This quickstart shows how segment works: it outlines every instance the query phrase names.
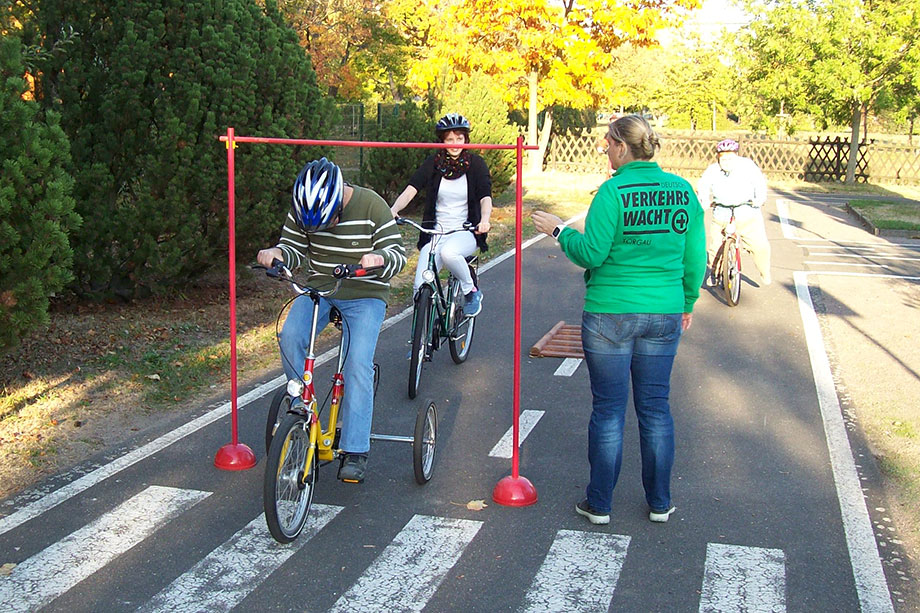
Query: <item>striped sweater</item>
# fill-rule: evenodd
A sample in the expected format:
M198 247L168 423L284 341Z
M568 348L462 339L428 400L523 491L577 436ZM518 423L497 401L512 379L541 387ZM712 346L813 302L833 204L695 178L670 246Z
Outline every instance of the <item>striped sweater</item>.
M337 264L357 264L363 255L370 253L381 255L385 261L384 267L364 277L344 280L334 299L380 298L386 303L389 293L389 280L403 269L406 263L406 255L401 236L386 202L372 190L355 186L351 198L343 208L339 222L333 227L324 231L306 234L299 230L290 212L286 219L278 246L284 255L285 265L292 269L301 267L311 272L307 284L322 290L333 287L336 280L330 275Z

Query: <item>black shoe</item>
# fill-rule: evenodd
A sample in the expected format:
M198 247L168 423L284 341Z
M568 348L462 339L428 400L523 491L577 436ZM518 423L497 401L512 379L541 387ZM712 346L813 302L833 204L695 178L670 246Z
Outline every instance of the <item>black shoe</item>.
M586 499L578 503L575 506L576 513L585 517L593 524L598 525L604 525L609 524L610 518L609 514L604 514L591 508Z
M345 453L343 457L338 473L338 479L347 483L362 483L365 478L368 455L364 454Z

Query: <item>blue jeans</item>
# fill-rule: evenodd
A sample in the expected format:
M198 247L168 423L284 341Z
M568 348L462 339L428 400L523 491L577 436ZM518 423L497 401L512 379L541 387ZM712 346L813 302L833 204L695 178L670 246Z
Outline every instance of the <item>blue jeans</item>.
M582 342L590 377L593 405L588 432L588 454L590 466L590 481L586 489L587 503L598 512L610 513L613 492L621 468L624 422L631 378L640 435L642 479L648 505L652 510L661 511L670 508L670 479L674 456L674 427L669 405L670 376L681 333L681 314L610 314L583 312Z
M369 451L374 398L374 386L373 360L380 329L386 313L386 304L378 298L339 300L321 298L318 316L317 336L328 322L331 307L335 306L342 313L347 355L344 368L345 393L340 414L342 425L340 444L342 450L349 453L365 453ZM280 342L284 372L289 379L301 377L308 347L313 313L313 302L308 296L304 295L295 299L282 329Z

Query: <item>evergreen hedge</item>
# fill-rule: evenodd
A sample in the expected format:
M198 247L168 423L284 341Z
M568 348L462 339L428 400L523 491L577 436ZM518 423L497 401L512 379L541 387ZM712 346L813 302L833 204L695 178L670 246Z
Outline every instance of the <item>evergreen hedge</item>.
M43 117L37 104L22 97L27 90L19 38L7 33L0 41L0 175L0 352L12 347L23 334L48 320L49 296L61 290L71 278L72 253L67 235L79 226L80 219L74 212L75 203L71 195L73 181L64 168L69 162L69 143L54 114Z
M44 106L60 111L63 127L71 140L77 209L85 223L74 238L76 290L85 295L133 295L185 284L213 266L227 266L227 149L217 138L231 125L238 135L321 138L331 106L323 100L308 57L272 0L260 5L250 0L215 0L204 2L177 0L43 0L29 26L36 42L51 50L60 34L73 29L75 43L41 62L37 91ZM291 185L298 169L317 152L289 146L241 144L236 151L236 190L237 252L241 261L252 260L256 249L274 243L289 203Z
M515 144L518 136L518 129L509 120L506 103L502 99L495 81L487 75L480 73L474 73L467 76L448 89L442 102L442 115L451 112L458 112L470 120L472 128L470 134L472 142L495 144ZM493 184L493 198L503 192L515 177L515 154L513 150L481 150L476 152L484 158L489 168Z
M433 153L435 149L407 148L371 148L365 156L363 170L364 183L391 204L408 184L408 180L425 158ZM434 122L423 109L411 102L401 104L383 120L376 137L378 141L393 142L435 142ZM404 212L407 214L419 206L422 201L422 196L418 195Z

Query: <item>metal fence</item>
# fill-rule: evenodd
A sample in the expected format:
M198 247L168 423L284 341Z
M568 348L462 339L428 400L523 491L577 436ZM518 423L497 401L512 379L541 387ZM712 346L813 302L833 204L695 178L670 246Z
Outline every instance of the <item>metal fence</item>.
M382 126L386 124L390 119L398 116L399 104L378 104L373 105L355 104L346 104L338 105L339 118L331 128L329 138L336 140L371 141L376 140ZM329 157L341 167L347 179L363 185L363 169L366 152L365 147L338 147L328 153Z
M813 182L842 182L845 178L850 141L841 137L776 140L746 136L742 138L742 154L753 159L761 168L768 179L803 180ZM920 185L920 146L885 144L871 140L860 144L856 176L857 181L887 184ZM685 176L699 176L714 160L715 144L730 135L724 134L688 135L661 133L661 149L655 159L664 169ZM552 137L546 164L548 168L581 173L606 173L607 157L597 152L597 136L589 134Z

